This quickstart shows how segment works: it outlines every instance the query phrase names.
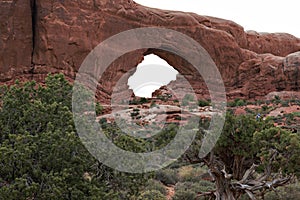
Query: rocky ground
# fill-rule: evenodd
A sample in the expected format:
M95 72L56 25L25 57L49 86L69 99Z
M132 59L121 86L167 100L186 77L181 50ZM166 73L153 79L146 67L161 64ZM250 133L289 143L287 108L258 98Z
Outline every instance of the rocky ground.
M146 99L132 96L127 105L116 106L110 107L112 106L105 106L104 113L97 117L97 120L104 118L110 123L120 120L126 121L126 126L134 125L133 127L142 129L151 127L154 125L159 128L162 128L165 124L174 123L182 125L186 124L188 120L191 116L196 116L202 119L210 119L213 114L220 114L220 111L212 106L210 100L203 100L199 101L188 95L187 95L180 101L175 98L165 87L163 87L153 93L153 97ZM239 99L227 102L227 111L237 115L242 115L249 114L259 119L264 120L268 118L272 118L276 126L284 127L296 132L300 132L300 98L294 92L294 96L287 96L286 93L276 93L276 95L270 95L265 100L251 101L247 101Z

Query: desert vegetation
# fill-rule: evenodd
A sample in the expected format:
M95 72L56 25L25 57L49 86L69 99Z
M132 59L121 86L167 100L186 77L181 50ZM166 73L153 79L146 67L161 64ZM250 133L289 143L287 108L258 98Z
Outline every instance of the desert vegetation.
M200 128L193 143L180 159L166 168L153 173L139 174L122 173L107 167L95 159L85 148L81 142L75 129L71 110L72 85L66 81L62 74L48 76L44 85L40 85L33 82L20 83L18 80L14 85L1 87L0 98L0 199L93 199L166 200L220 199L224 200L245 199L299 199L300 153L300 137L299 132L292 131L286 127L276 126L277 117L255 118L257 112L274 110L272 105L266 105L258 111L250 111L243 115L227 114L225 124L220 138L213 150L204 158L200 159L198 155L202 140L209 123L209 119L200 119ZM109 123L103 117L99 122L108 138L122 149L134 152L150 152L166 146L176 135L178 128L178 124L168 124L157 135L145 139L132 137L123 133L115 123ZM284 116L286 122L291 122L300 115L298 111ZM199 107L210 106L210 102L206 100L198 100ZM246 106L247 102L236 99L233 106ZM104 111L100 103L96 103L96 114L100 114ZM134 109L132 113L133 119L139 115L139 109ZM149 103L147 99L142 99L135 104ZM186 102L196 101L187 95ZM273 99L275 103L282 104L281 99Z

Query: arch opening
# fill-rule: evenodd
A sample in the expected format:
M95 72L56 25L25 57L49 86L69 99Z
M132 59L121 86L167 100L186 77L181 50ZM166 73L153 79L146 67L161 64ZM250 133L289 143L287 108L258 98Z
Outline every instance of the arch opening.
M178 74L179 74L177 70L170 65L164 60L158 56L153 54L145 56L143 62L138 65L135 73L128 79L128 83L129 89L132 89L135 96L140 97L148 98L152 98L152 93L162 87L168 85L171 81L175 81Z

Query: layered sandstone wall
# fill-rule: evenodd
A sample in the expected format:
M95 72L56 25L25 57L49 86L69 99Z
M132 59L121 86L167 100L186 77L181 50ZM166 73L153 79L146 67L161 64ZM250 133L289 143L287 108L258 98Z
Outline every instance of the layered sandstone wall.
M262 98L269 93L275 91L300 91L300 39L288 34L261 34L254 32L245 32L241 26L231 21L188 13L155 9L142 6L130 0L61 0L57 1L43 0L0 0L0 82L10 83L16 79L26 80L34 79L41 82L48 73L54 73L63 72L70 80L74 80L77 71L84 59L94 47L111 36L126 30L142 27L162 27L172 29L186 34L201 44L211 56L222 74L229 98ZM153 49L143 49L125 55L116 60L105 73L105 79L100 81L100 89L98 97L104 101L108 100L115 84L126 72L135 67L143 60L143 56L150 53L156 54L164 59L186 77L199 95L207 95L207 91L199 76L195 76L195 70L181 58L172 54ZM127 88L119 88L120 91Z

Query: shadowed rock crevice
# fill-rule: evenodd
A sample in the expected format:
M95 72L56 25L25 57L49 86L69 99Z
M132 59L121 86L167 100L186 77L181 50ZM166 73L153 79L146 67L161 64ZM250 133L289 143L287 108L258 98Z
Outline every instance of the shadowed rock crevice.
M37 21L37 11L36 0L31 0L31 14L32 22L31 20L32 28L32 45L31 62L31 68L30 72L32 75L32 79L33 77L35 65L34 60L34 55L36 43L36 37Z

